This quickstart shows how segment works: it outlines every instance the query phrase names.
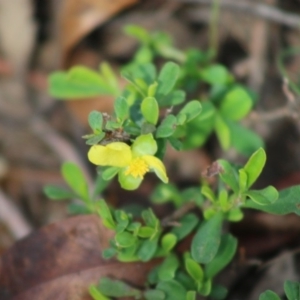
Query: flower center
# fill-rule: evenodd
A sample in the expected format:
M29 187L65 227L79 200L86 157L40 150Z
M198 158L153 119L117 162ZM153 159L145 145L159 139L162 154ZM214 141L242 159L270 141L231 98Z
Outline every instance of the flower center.
M143 159L138 157L131 161L130 166L129 164L127 171L126 169L125 175L131 175L135 178L139 177L143 178L144 174L148 172L149 170L149 168L147 164Z

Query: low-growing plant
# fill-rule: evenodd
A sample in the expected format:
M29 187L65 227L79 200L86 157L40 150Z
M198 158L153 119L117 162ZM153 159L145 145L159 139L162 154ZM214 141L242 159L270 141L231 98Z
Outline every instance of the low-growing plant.
M90 148L87 158L98 167L94 190L90 191L81 171L77 166L69 162L62 165L62 174L71 190L50 186L45 187L45 192L51 199L60 200L79 198L81 202L70 204L70 213L97 213L106 227L116 233L102 254L105 259L115 258L125 263L135 261L146 262L160 257L162 262L149 273L143 289L137 289L124 282L110 278L101 278L99 284L90 286L90 295L97 300L128 296L137 299L194 300L200 295L214 299L225 299L227 288L219 285L213 280L232 260L237 250L238 240L223 229L226 222L238 222L242 220L244 209L250 208L281 215L291 213L300 214L298 195L300 187L296 186L279 192L271 185L261 189L251 188L262 172L267 158L262 139L254 132L240 124L253 108L255 101L254 94L241 84L237 83L233 76L225 66L213 63L211 53L193 49L183 52L173 47L169 36L163 33L152 34L137 26L128 26L125 31L139 40L141 45L131 62L122 69L122 76L129 82L123 91L119 86L117 77L106 62L102 64L98 72L82 66L74 67L66 72L56 72L50 76L50 91L53 96L64 100L106 94L115 96L114 110L111 114L95 111L90 112L88 121L92 131L83 137ZM216 160L204 173L199 184L182 190L169 180L163 159L168 155L167 147L171 146L179 151L198 148L203 145L214 132L223 151L233 148L246 158L244 165L238 165L223 159ZM150 197L153 204L158 205L169 202L173 205L174 212L163 219L159 219L150 207L137 215L130 211L113 208L100 195L115 176L124 190L137 190L148 172L154 172L161 182L155 188ZM192 240L183 253L177 250L177 244L192 235ZM297 284L287 282L285 286L288 299L292 299ZM267 300L279 299L274 292L268 291L261 295L260 299ZM169 60L158 69L154 63L158 57ZM212 182L206 177L216 177Z

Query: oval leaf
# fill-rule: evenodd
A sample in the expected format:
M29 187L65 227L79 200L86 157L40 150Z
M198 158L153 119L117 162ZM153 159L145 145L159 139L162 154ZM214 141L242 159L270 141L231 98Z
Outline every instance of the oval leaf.
M146 97L142 102L141 107L141 111L146 121L154 125L157 123L159 115L159 109L158 104L155 98L151 97Z

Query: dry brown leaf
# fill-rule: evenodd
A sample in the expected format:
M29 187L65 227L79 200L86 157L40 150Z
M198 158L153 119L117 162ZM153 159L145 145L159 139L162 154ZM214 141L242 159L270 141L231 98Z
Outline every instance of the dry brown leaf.
M0 264L0 300L90 300L91 298L88 294L88 285L97 283L102 276L107 276L123 280L135 286L142 286L146 279L147 272L159 261L154 261L147 263L121 263L115 260L103 260L100 252L108 246L108 242L112 235L111 231L106 230L98 217L89 215L70 218L59 223L55 223L47 226L18 242L1 257Z
M65 0L63 7L62 5L61 20L61 33L62 53L64 58L68 55L69 51L86 35L98 26L104 23L121 10L137 2L138 0Z

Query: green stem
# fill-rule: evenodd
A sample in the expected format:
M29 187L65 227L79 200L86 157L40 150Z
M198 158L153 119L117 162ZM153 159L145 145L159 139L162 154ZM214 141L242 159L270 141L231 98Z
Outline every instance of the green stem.
M209 27L209 38L210 36L209 45L209 53L211 54L211 58L214 59L216 57L218 50L218 35L219 37L218 30L218 24L220 8L220 0L213 0L211 11Z

